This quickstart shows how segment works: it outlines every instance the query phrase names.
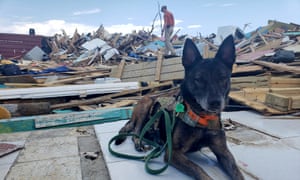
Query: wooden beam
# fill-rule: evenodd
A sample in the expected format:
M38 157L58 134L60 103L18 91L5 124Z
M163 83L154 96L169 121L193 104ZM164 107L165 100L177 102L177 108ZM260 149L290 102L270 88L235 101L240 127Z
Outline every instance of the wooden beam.
M37 116L35 119L35 128L43 128L47 127L60 126L70 124L74 124L100 120L115 120L128 119L131 117L132 107L128 107L124 108L116 108L100 110L96 110L84 112L65 113L61 114L55 114L44 116Z
M282 111L289 111L297 109L300 109L300 97L298 93L297 94L287 95L275 93L267 93L265 103L269 106Z
M38 82L30 75L19 75L17 76L0 76L0 84L7 83L31 83L33 84Z
M280 72L290 72L296 74L300 74L300 68L298 67L289 66L285 64L278 64L269 62L261 61L253 61L253 63L267 67L271 68L272 69L276 70Z
M155 85L132 90L126 90L119 93L117 93L109 95L99 97L86 100L81 100L74 102L65 103L53 105L52 104L51 109L61 109L75 107L80 105L84 105L97 104L111 99L114 98L122 96L136 93L147 90L159 87L168 86L172 85L174 83L170 82L166 82L158 85Z
M106 77L110 74L106 73L99 72L97 73L93 73L89 75L78 77L72 77L74 76L70 77L61 79L48 82L47 81L44 83L47 87L48 86L55 84L65 84L70 83L84 79L89 78L105 77Z
M158 60L156 62L156 66L155 77L155 81L160 81L161 76L161 72L163 60L163 54L159 49L158 53L158 57L157 55Z
M122 77L125 65L125 60L121 60L121 61L118 67L118 73L116 77L121 79L121 77Z

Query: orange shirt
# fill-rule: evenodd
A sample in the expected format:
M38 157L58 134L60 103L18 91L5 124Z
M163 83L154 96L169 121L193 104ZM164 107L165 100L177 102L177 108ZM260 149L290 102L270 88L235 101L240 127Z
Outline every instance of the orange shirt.
M164 20L165 26L174 26L174 18L172 13L166 10L164 13Z

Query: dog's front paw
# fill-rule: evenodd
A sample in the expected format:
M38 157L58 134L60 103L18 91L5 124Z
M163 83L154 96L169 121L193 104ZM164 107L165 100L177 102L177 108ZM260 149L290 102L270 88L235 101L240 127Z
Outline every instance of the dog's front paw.
M133 140L135 141L134 142L136 151L141 152L145 152L152 149L152 146L149 145L142 141L141 141L137 138Z

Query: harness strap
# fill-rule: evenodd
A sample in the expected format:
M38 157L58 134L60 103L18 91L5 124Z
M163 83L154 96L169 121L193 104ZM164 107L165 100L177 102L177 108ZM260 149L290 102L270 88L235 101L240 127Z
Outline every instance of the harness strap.
M145 168L148 173L153 174L159 174L166 170L167 169L172 156L172 131L175 124L175 114L173 114L173 117L172 122L169 113L164 109L162 109L159 111L153 116L150 119L146 124L139 135L131 133L125 133L119 134L115 136L109 141L108 146L109 152L114 155L118 157L129 159L140 160L145 161ZM130 137L128 136L140 138L140 144L142 141L147 143L149 145L153 146L154 148L151 152L146 155L139 156L135 155L131 155L115 151L112 149L111 144L117 139L121 137ZM166 132L166 141L164 145L162 146L153 141L147 140L149 139L144 138L145 133L148 131L158 118L160 118L163 114L164 116ZM162 168L156 169L152 169L149 165L151 160L161 155L165 148L167 148L168 156L168 160Z

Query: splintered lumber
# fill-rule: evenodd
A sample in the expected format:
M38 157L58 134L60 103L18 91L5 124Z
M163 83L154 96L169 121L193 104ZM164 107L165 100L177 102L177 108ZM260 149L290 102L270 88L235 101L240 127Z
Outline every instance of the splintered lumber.
M250 62L258 59L262 57L266 54L269 53L274 52L274 50L266 50L264 51L258 51L247 53L242 54L238 56L237 57L236 61L239 62Z
M283 93L288 94L294 94L298 92L299 93L300 92L300 88L245 88L240 91L234 91L230 92L229 97L233 100L240 103L248 106L266 115L272 115L287 114L292 113L298 111L293 109L289 110L280 110L276 108L269 106L266 102L266 97L268 93L283 94Z
M63 84L72 83L72 82L84 79L90 78L105 77L109 75L107 73L103 73L99 72L97 73L93 73L89 75L78 77L78 76L65 78L57 80L49 81L47 81L43 84L47 86L55 84Z
M232 75L241 74L252 73L257 72L261 72L263 71L263 67L256 65L238 65L240 66L235 65L233 66Z
M119 66L113 68L110 75L111 77L120 78L123 82L138 81L152 82L157 81L157 82L164 81L175 80L179 80L183 79L184 75L184 67L182 66L181 57L175 57L177 58L162 59L158 58L158 60L150 62L145 62L137 64L125 65L125 63L120 62ZM235 66L233 70L233 74L246 73L252 73L262 71L263 69L261 66L253 65L251 66Z
M125 65L125 68L123 63L121 63L118 67L112 68L112 70L110 76L113 77L120 78L123 82L138 81L142 81L146 82L157 81L159 82L172 80L181 79L184 77L184 69L181 62L181 57L177 57L175 58L163 59L161 60L149 62L145 62L137 64ZM119 71L122 70L122 72Z
M161 51L159 51L158 55L157 59L158 58L156 65L155 77L155 81L160 81L161 76L161 72L163 59L163 55Z
M0 76L0 84L7 83L37 83L36 79L35 79L30 75L20 75L16 76Z
M38 102L34 103L28 103L10 104L0 104L0 107L3 107L7 109L10 113L12 117L25 116L36 115L47 114L51 113L50 104L51 103L45 102Z
M49 85L37 83L4 83L5 86L19 88L38 87L46 87Z
M288 91L284 91L277 93L267 93L265 103L269 106L282 111L289 111L298 109L299 111L300 107L300 94L299 96L300 89L298 89L298 92L292 91L295 93L292 93Z
M267 76L249 76L247 77L232 77L231 80L231 89L241 89L247 87L268 87L269 85L269 79L271 79Z
M81 105L86 105L97 104L111 99L114 98L126 95L128 95L140 92L147 90L154 89L159 87L170 86L174 84L171 82L166 82L157 85L147 86L149 87L144 87L132 90L125 90L121 92L113 94L103 96L86 100L81 100L73 102L59 104L53 105L52 104L51 109L61 109L75 107Z
M46 98L55 97L74 96L87 97L85 96L90 95L112 93L120 92L124 90L135 89L139 88L139 83L137 82L122 82L118 83L110 83L96 84L74 85L69 85L50 87L40 87L28 88L6 89L0 90L0 100L15 99L33 99Z
M298 67L289 66L285 64L278 64L269 62L261 61L253 61L253 63L267 67L275 70L281 72L290 72L296 74L300 74L300 68Z
M252 108L253 109L258 111L265 115L275 115L286 114L282 112L273 108L271 108L267 106L261 102L250 99L249 99L246 97L244 92L240 91L236 91L234 92L230 92L229 97L235 101L239 103L243 104Z
M136 101L138 100L122 100L118 102L115 102L117 103L107 105L103 107L96 108L96 109L100 109L115 108L124 107L132 105L138 102Z
M277 88L284 88L282 87L286 88L295 87L300 87L300 78L296 78L280 77L271 77L270 87Z

